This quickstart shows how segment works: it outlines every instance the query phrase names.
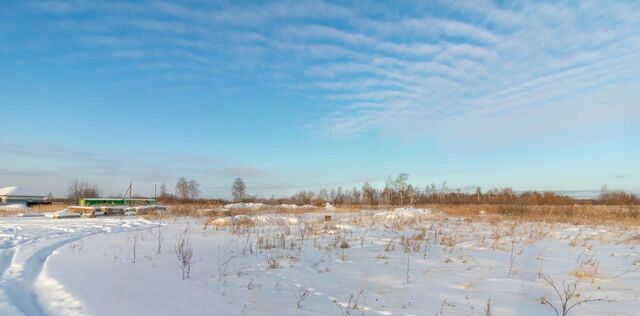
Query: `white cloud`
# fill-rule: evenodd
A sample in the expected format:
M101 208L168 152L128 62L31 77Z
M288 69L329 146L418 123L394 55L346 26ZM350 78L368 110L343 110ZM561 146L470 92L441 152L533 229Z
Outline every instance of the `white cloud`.
M437 1L427 6L415 5L415 12L401 12L391 5L377 4L369 6L322 2L277 1L264 4L202 3L196 8L177 1L150 1L147 6L123 2L98 2L77 0L68 2L40 2L32 6L61 18L57 25L71 35L82 52L70 52L66 60L71 63L75 57L119 59L123 64L119 69L143 71L143 80L172 81L189 85L206 85L211 78L225 80L229 74L246 73L272 78L280 93L299 93L334 109L321 123L331 135L351 136L394 126L411 126L415 123L431 126L444 126L440 120L454 118L456 123L490 129L483 116L499 115L506 117L541 107L554 111L565 111L568 101L622 84L640 82L638 50L640 46L640 3L624 1L612 3L600 1L574 2L549 2L523 1L508 3L489 1ZM527 120L544 126L547 117L533 110ZM97 15L91 20L77 18L84 13ZM612 100L608 106L623 108L617 100ZM595 106L584 110L595 111Z

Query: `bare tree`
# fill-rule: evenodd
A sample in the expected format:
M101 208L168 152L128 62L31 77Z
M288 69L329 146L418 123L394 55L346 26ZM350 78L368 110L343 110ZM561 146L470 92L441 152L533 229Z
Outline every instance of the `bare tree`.
M352 190L351 195L351 199L350 204L354 205L357 204L361 204L361 193L355 186Z
M177 197L183 200L197 200L200 196L199 183L195 180L188 180L184 177L180 177L176 183L175 192Z
M296 204L303 205L307 204L311 204L315 197L315 193L311 191L304 191L304 190L294 194L291 198L291 200Z
M232 193L234 201L239 202L243 200L246 196L246 186L242 178L236 178L232 186Z
M334 201L334 205L343 205L345 200L345 196L341 187L338 187L338 188L335 195Z
M413 205L417 200L418 194L419 193L410 183L407 187L406 192L406 194L409 200L409 205Z
M393 184L398 193L400 199L400 203L399 205L403 206L404 204L407 193L407 182L409 175L408 173L400 173L397 177Z
M388 206L392 205L392 201L394 190L394 183L390 176L389 175L382 193L383 197L383 204Z
M175 193L178 198L185 200L189 198L189 183L187 179L183 177L182 177L178 179L178 180L175 187Z
M73 179L69 184L67 188L67 199L72 202L77 203L82 198L94 198L99 196L99 191L95 184L90 184L85 181L80 181L77 179Z
M445 204L447 200L447 196L449 189L446 181L444 181L441 186L441 192L442 202L445 202Z
M367 182L365 182L362 188L362 203L365 205L374 205L375 199L375 189Z
M199 198L200 196L201 191L199 189L199 183L195 180L190 180L188 183L188 187L189 197L191 200L195 200Z
M164 198L166 198L168 194L167 191L167 189L165 183L162 183L160 186L160 188L159 197Z
M336 191L337 190L333 189L329 192L328 199L332 204L336 205L337 195Z
M321 205L325 204L328 200L329 199L329 195L326 189L321 189L318 194L316 198L316 201L317 205Z

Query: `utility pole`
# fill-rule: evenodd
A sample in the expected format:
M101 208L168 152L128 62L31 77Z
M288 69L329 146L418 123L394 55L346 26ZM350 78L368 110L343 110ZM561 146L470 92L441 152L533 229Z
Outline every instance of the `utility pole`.
M129 206L131 206L132 190L132 180L130 180L130 185L129 185L127 190L123 196L122 200L126 200L127 194L128 192L129 196L129 200L128 202Z

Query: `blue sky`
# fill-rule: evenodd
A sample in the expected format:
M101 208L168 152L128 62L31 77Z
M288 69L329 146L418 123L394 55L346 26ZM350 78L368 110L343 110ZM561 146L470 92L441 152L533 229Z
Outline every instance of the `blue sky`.
M592 190L604 185L640 193L640 2L636 1L454 1L333 2L311 1L259 2L227 1L77 1L3 1L0 7L0 186L14 185L62 196L71 178L94 181L106 195L123 192L131 178L138 194L152 194L154 184L166 183L171 189L180 175L198 180L205 197L228 197L233 177L244 177L250 193L268 197L294 193L303 189L361 186L365 180L381 187L387 176L408 171L412 183L422 186L447 181L449 187L512 187L517 190Z

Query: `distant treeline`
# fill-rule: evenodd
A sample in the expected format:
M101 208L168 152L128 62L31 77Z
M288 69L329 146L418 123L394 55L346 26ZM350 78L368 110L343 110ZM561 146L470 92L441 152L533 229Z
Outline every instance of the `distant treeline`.
M620 190L610 190L604 185L599 198L589 199L580 199L547 191L543 192L532 191L520 192L515 192L510 188L484 190L478 186L473 192L463 192L459 189L451 190L444 181L439 187L434 183L421 188L408 183L409 174L401 173L394 179L389 177L385 184L384 188L375 188L366 182L359 188L344 189L340 187L333 189L322 189L316 192L312 191L302 191L289 197L281 198L262 198L247 195L245 183L241 178L236 179L231 187L235 202L260 202L270 204L289 204L322 206L327 203L337 206L395 206L437 204L509 204L532 205L557 205L590 204L623 205L640 204L640 201L636 195ZM197 182L181 178L176 186L176 194L167 193L164 183L158 199L164 203L181 202L224 203L229 202L221 199L210 200L198 198L200 194ZM189 182L192 191L184 184Z

